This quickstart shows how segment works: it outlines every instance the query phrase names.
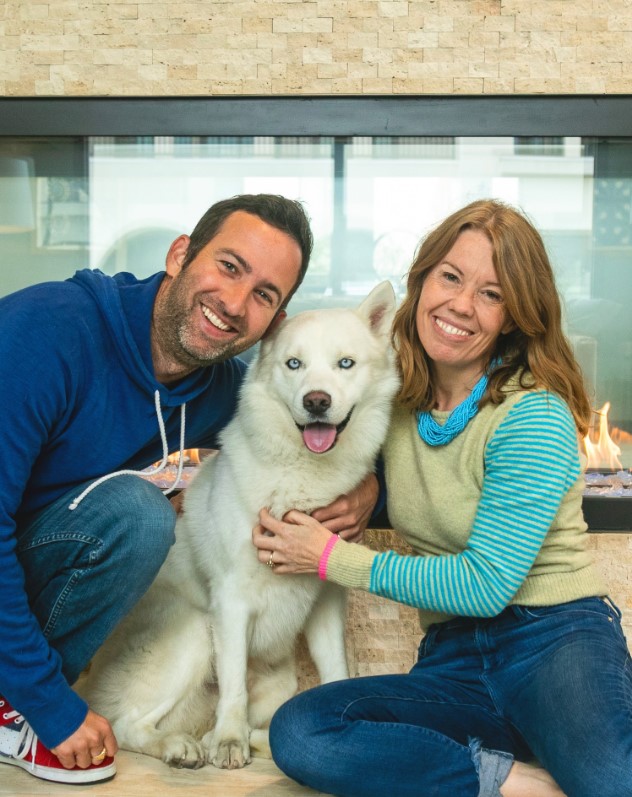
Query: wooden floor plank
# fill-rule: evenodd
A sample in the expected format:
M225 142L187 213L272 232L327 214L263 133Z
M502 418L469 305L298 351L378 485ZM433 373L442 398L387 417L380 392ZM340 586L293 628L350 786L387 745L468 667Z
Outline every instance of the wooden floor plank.
M209 766L196 770L174 769L153 758L124 751L116 755L117 774L111 781L87 786L56 784L35 778L20 768L7 765L0 765L0 797L86 797L198 797L293 797L317 797L322 794L301 786L283 775L271 760L254 759L252 763L243 769L226 771Z

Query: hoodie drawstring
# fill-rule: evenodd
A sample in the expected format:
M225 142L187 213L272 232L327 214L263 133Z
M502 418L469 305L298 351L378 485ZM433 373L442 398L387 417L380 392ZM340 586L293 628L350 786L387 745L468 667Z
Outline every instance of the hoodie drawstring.
M160 404L160 392L155 390L155 406L162 444L163 454L161 462L154 468L142 471L132 470L121 470L102 476L90 484L68 507L71 511L77 508L79 504L90 492L104 482L114 477L122 475L137 475L141 477L152 476L164 470L168 462L168 446L166 432ZM174 491L181 478L183 467L183 455L185 439L185 424L186 420L185 413L186 404L180 406L181 414L179 460L175 481L169 488L162 490L163 494L167 495Z

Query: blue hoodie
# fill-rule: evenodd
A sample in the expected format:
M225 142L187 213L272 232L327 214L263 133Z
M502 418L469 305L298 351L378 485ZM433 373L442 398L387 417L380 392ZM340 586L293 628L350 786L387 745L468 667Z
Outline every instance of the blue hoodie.
M155 392L159 394L169 451L179 450L181 405L186 403L186 447L215 447L217 434L233 415L245 364L237 358L197 371L168 388L155 380L151 358L150 331L153 303L164 273L140 281L127 272L111 277L86 268L64 282L41 283L0 299L0 382L3 405L0 432L0 693L26 718L46 747L54 747L74 732L84 720L88 708L62 677L60 656L49 647L26 601L22 570L17 560L15 530L22 517L42 508L80 484L120 469L141 469L163 458L163 451L155 405Z

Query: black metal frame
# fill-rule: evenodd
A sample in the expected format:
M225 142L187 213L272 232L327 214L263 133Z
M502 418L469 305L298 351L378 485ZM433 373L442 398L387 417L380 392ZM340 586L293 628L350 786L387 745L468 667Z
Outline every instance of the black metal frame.
M135 135L221 136L262 135L390 136L437 135L470 136L630 136L632 132L632 95L405 95L323 97L322 96L173 97L0 97L0 136L42 135L46 136Z
M582 506L584 517L590 532L599 533L619 532L632 533L632 497L625 496L609 498L605 496L584 496ZM371 522L371 527L382 529L393 528L386 511L384 508Z

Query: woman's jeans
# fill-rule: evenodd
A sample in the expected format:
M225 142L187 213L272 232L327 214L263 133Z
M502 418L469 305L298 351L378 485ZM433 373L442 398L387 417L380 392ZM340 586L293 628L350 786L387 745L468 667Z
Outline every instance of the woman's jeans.
M121 475L103 483L86 496L74 511L68 509L70 502L83 491L81 485L19 525L17 553L25 574L25 587L33 613L37 618L50 645L61 654L64 676L72 684L89 662L95 652L121 619L131 610L153 581L173 542L176 515L170 503L155 486L135 476Z
M285 773L312 788L341 797L474 797L498 794L498 784L491 788L488 767L505 757L485 753L491 749L524 761L534 757L551 773L567 797L622 797L632 794L632 670L618 610L607 600L588 598L546 608L509 607L496 618L482 620L463 618L432 626L420 646L418 661L409 674L358 678L321 686L300 694L281 707L271 722L270 739L274 760Z

